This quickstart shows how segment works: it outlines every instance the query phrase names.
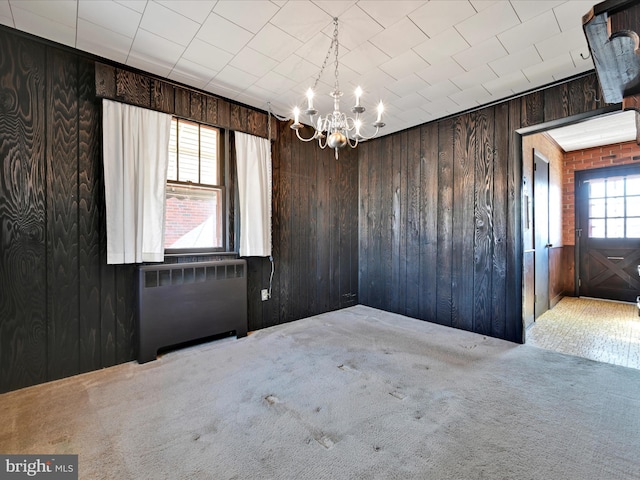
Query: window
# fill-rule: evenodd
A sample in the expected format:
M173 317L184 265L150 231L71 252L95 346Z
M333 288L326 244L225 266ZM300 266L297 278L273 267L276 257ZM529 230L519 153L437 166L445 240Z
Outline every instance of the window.
M173 118L172 122L169 152L166 193L165 232L165 250L169 252L188 252L222 250L225 245L225 192L222 157L220 148L221 132L216 128L180 119Z
M640 238L640 175L626 175L592 179L588 180L588 195L589 199L588 216L588 234L590 238Z

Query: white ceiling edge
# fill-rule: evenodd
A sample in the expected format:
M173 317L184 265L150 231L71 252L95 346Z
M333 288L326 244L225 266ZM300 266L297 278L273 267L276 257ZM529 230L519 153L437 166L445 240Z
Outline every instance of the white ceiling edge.
M633 110L602 115L590 118L581 122L550 130L545 132L552 137L565 152L580 150L631 141L636 139L637 133L635 119L637 113Z

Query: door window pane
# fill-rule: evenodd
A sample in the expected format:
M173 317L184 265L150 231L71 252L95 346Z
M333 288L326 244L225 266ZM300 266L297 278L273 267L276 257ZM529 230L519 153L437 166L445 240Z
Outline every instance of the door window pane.
M624 230L625 222L623 218L607 219L607 225L606 238L624 238L625 234Z
M589 217L598 217L605 218L605 199L590 199L589 204Z
M626 195L640 195L640 175L627 176Z
M640 218L627 218L627 238L640 238Z
M589 219L589 238L605 238L605 219Z
M623 197L619 197L615 198L609 198L607 201L607 217L624 217L625 213L625 202Z
M634 218L640 218L640 175L630 175L628 176L615 176L598 179L591 179L587 181L589 195L588 204L588 222L588 234L590 238L640 238L637 222Z
M605 179L596 179L594 180L590 180L588 186L589 184L589 198L605 198Z
M623 196L625 193L624 187L625 179L624 177L611 177L606 180L607 186L606 193L608 197L615 196Z

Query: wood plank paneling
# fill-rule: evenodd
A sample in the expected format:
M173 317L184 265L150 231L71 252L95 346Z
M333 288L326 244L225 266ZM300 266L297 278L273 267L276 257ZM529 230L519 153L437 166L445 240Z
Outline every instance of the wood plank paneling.
M437 323L451 327L453 319L453 293L452 289L453 261L454 252L453 247L454 179L453 149L454 141L454 124L452 120L446 120L439 123L438 158L438 211L437 256L438 260L437 281L438 286L437 295Z
M75 56L52 49L47 52L47 77L49 81L47 89L47 268L47 279L49 284L47 304L48 316L48 379L54 379L66 377L79 371L79 276L78 267L79 257L78 234L78 112L77 61Z
M0 32L0 154L3 163L0 178L0 226L2 245L0 252L0 360L0 392L46 381L47 377L46 239L45 142L46 122L45 101L46 57L44 49L39 49L30 41Z
M420 166L420 191L422 192L420 206L420 283L419 318L430 321L435 321L437 314L438 239L438 181L438 142L439 138L438 125L434 123L421 127Z
M405 295L405 314L416 318L420 316L420 283L422 266L420 260L420 240L422 215L421 217L422 193L421 189L422 181L421 169L423 162L421 151L421 145L422 137L420 128L415 128L408 131L406 151L407 159L406 165L407 211L406 219L407 225L406 232L406 283L404 287ZM427 155L424 161L437 164L437 158L432 158ZM361 242L367 240L361 238Z

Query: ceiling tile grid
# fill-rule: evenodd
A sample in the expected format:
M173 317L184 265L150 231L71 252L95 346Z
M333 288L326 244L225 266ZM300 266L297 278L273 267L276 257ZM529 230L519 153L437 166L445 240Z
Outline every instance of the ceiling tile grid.
M582 18L598 0L240 0L0 0L0 23L63 44L241 102L288 117L296 104L304 107L306 89L315 83L326 58L325 70L318 81L316 106L332 110L333 102L329 95L335 81L333 53L326 57L334 31L333 16L339 16L339 78L345 110L354 100L353 90L360 84L364 91L362 102L371 117L380 99L387 105L385 134L490 103L593 69L582 27Z

